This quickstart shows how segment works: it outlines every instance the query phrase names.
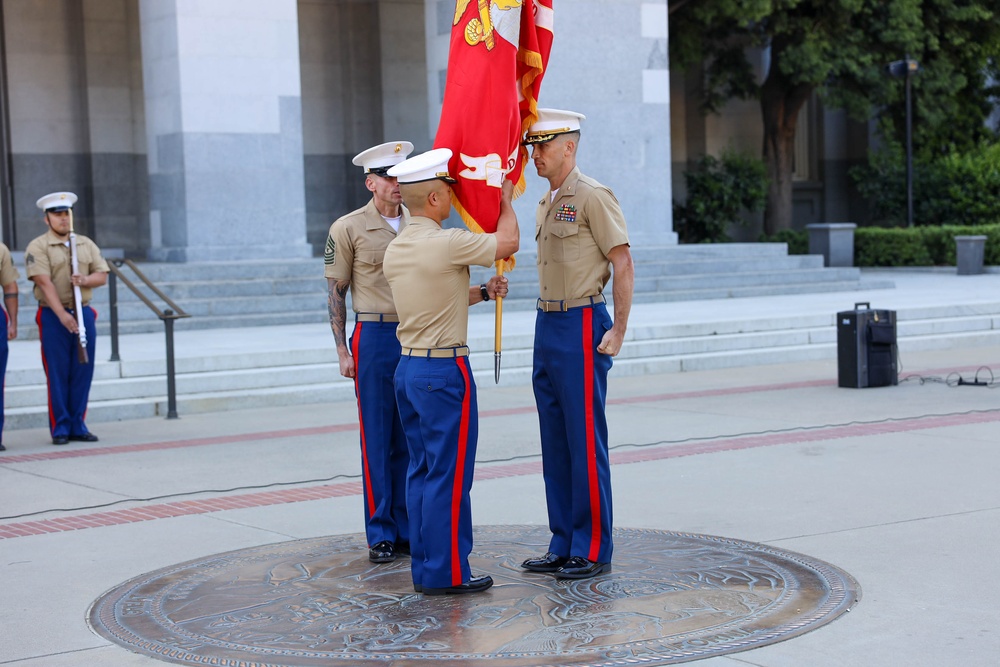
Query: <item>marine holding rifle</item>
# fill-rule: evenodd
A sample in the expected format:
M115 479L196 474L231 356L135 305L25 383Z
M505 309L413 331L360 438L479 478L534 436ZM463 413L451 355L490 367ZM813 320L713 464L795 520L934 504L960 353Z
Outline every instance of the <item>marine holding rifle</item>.
M38 325L48 390L50 431L53 445L64 445L71 441L97 442L97 436L89 432L84 421L94 369L96 311L89 305L93 288L105 285L109 268L96 244L88 238L73 232L73 208L78 196L69 192L57 192L43 196L36 205L44 211L44 219L49 231L30 242L25 252L26 275L34 284L33 293L39 304L36 320Z

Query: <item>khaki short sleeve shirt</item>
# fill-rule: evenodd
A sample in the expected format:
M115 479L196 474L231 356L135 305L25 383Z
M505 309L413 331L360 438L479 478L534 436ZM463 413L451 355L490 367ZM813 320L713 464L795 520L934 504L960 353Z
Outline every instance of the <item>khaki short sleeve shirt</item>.
M324 273L327 278L350 281L353 312L392 314L396 313L390 288L383 274L383 260L387 246L396 238L397 234L381 215L372 200L366 206L340 218L331 225L324 255ZM407 215L405 208L401 210L400 231L406 227Z
M69 242L60 239L50 231L30 241L25 252L26 275L29 279L39 275L48 275L54 284L62 304L69 308L73 308L73 288L71 283L72 267ZM99 272L107 273L109 269L97 245L87 237L77 234L76 238L77 244L78 272L83 275ZM37 284L32 291L40 305L47 305L44 294ZM81 286L81 297L84 304L89 303L92 295L92 288Z
M537 260L541 298L547 300L569 300L601 294L611 275L611 265L607 254L615 247L628 244L626 223L619 204L611 190L583 174L575 167L551 202L548 192L539 203L536 213Z
M0 285L6 286L16 282L20 275L19 271L14 264L9 248L4 244L0 242Z
M476 234L464 229L443 229L432 219L415 216L386 250L384 272L391 288L400 322L396 332L402 347L425 349L463 346L467 344L468 326L470 265L491 266L494 261L497 244L495 234Z

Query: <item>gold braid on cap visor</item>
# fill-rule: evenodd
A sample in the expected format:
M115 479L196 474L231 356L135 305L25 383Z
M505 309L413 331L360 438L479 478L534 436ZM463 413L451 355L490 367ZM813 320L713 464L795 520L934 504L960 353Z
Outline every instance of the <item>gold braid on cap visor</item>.
M522 143L526 145L529 144L544 143L553 139L558 135L575 131L568 127L564 127L541 132L531 133L529 132Z

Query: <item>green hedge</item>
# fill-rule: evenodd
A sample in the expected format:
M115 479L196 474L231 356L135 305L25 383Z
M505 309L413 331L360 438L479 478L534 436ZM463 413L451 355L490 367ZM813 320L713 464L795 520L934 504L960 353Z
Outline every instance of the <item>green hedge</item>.
M855 230L854 265L860 267L896 267L913 266L956 265L956 249L955 236L974 235L987 235L984 256L984 264L992 266L1000 265L1000 224L972 226L947 225L931 227L895 228L862 227ZM804 230L785 230L771 237L761 237L762 242L783 242L788 244L790 254L806 254L808 250L808 232Z
M857 228L854 234L854 266L864 267L927 266L945 262L936 262L930 250L926 245L922 228L907 229L903 228Z
M915 225L935 227L942 225L959 224L966 226L1000 225L1000 143L977 147L967 152L945 155L929 163L914 163L914 181L913 200ZM851 175L863 196L870 202L875 220L896 225L905 224L907 207L905 181L905 158L899 147L889 147L871 155L868 165L851 169Z
M955 236L970 235L987 235L983 262L987 265L1000 265L1000 224L970 226L945 225L936 227L894 228L859 228L855 230L855 266L907 266L956 265L956 249Z
M673 205L674 227L681 243L711 243L730 241L727 230L732 225L744 225L740 215L743 211L756 212L762 210L765 202L768 184L765 164L761 159L727 149L718 158L708 155L701 156L684 174L688 197L683 205L675 201Z
M760 235L759 242L782 243L788 244L788 251L790 255L803 255L808 254L808 232L804 230L782 230L770 236L766 235Z

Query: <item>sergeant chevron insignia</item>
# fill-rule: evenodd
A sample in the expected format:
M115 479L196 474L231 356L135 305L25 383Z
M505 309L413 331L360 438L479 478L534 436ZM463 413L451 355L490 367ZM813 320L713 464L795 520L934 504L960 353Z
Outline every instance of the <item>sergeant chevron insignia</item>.
M324 259L325 264L331 266L335 265L336 260L336 256L335 252L336 246L335 242L332 237L328 237L325 248Z

